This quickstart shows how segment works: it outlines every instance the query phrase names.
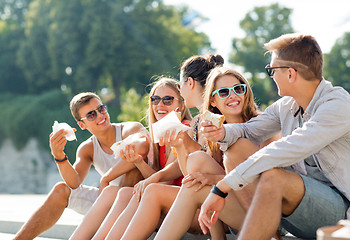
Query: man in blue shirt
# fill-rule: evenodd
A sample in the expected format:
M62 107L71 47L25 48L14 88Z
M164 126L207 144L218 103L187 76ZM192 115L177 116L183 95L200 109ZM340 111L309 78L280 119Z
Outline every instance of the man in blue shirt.
M311 35L291 34L286 34L270 41L264 45L271 54L271 63L265 67L268 74L276 83L281 98L266 109L264 113L246 123L238 124L226 124L218 129L207 122L202 124L202 131L208 140L218 142L229 157L230 151L230 146L241 137L247 138L257 145L281 130L283 137L279 140L258 151L234 169L222 180L217 183L203 204L199 218L201 226L204 231L219 217L225 222L225 212L230 204L229 199L225 202L226 193L240 190L255 181L256 185L253 199L243 223L238 239L271 239L280 224L295 236L302 238L315 238L317 229L323 226L336 224L338 220L346 218L349 206L350 192L350 176L347 171L350 167L350 96L345 90L339 87L333 87L331 83L323 79L322 73L323 65L323 58L321 49L315 39Z

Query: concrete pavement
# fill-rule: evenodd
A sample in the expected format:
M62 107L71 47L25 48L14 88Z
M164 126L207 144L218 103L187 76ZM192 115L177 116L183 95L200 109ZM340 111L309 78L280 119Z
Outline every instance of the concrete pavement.
M35 194L0 194L0 240L13 240L14 235L46 199L46 195L44 194L39 195ZM66 209L56 225L35 239L38 240L60 240L69 238L77 226L82 220L83 216L69 209ZM209 236L203 235L193 235L188 233L180 240L205 240L209 238ZM291 237L284 237L283 240L297 240L297 238ZM233 240L236 238L232 235L227 235L227 240ZM154 233L153 235L147 240L152 240L154 237Z
M45 201L46 195L25 194L21 195L11 194L0 194L0 240L8 240L13 239L14 235L30 217L41 204ZM41 235L35 240L51 240L68 239L71 235L77 226L82 220L83 216L69 209L66 209L56 225L46 232ZM209 236L187 234L182 240L206 240ZM230 236L228 240L233 240L234 236ZM149 239L150 240L154 238L154 233Z
M29 195L23 194L25 195L0 194L0 233L5 234L13 234L17 232L23 224L35 211L44 201L47 195ZM83 217L82 215L76 213L70 209L66 209L60 219L54 227L48 231L42 234L41 237L47 238L54 239L67 239L81 221ZM0 239L7 239L7 236L0 235ZM36 238L41 239L43 238Z

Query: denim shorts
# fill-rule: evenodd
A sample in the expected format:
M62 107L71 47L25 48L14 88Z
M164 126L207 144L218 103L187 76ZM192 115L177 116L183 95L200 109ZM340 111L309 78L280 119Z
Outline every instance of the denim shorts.
M321 227L326 226L336 225L339 220L346 219L346 213L350 205L348 200L336 188L326 185L321 182L309 177L300 174L304 182L305 190L305 194L299 205L292 214L286 217L282 217L281 224L282 227L295 236L299 238L310 239L316 239L316 230Z

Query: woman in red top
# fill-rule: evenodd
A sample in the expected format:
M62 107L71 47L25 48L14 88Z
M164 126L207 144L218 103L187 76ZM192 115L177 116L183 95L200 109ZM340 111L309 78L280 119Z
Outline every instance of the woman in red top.
M186 163L187 159L190 153L202 150L204 151L209 150L207 155L211 157L211 152L202 136L198 131L198 124L200 121L200 113L191 122L192 131L188 132L180 132L178 135L182 140L181 148L175 147L177 156L177 160L169 166L137 184L140 185L141 191L145 190L135 215L123 223L129 224L124 234L124 224L122 229L120 224L116 224L106 239L142 239L146 239L156 228L159 223L161 223L162 219L169 210L181 187L172 186L158 183L159 182L171 179L172 175L176 171L170 171L171 168L180 168L183 175L188 175L188 170ZM195 107L201 112L203 103L203 95L208 74L214 67L223 65L223 58L219 55L212 55L207 58L200 56L194 56L189 58L182 64L180 77L181 94L185 99L186 107L190 108ZM201 165L206 169L206 177L213 179L219 179L219 175L223 176L225 172L223 166L219 164L223 161L220 155L214 161L210 160ZM211 232L213 239L220 239L225 235L222 226L219 222L217 226L213 227ZM189 232L194 233L198 233L200 229L197 219L193 219ZM166 143L161 137L160 141L162 145ZM170 137L166 135L164 139ZM166 146L171 146L167 142ZM120 218L125 214L123 213Z
M89 211L82 222L75 231L70 239L98 239L104 239L120 214L125 208L133 195L133 192L139 192L132 187L124 187L118 191L117 197L111 209L106 209L104 202L111 197L105 190L93 206ZM182 123L189 125L192 118L189 110L185 107L184 100L180 94L177 80L169 78L161 77L152 84L152 88L150 92L148 119L149 127L152 128L152 124L163 118L172 111L181 112L181 117ZM176 158L170 147L160 146L153 143L148 156L148 163L146 163L142 157L136 153L135 146L131 145L127 146L125 150L120 155L123 160L131 162L139 169L145 179L157 171L167 166L175 160ZM173 180L167 183L181 185L181 181L183 177L180 170L175 168ZM106 217L101 225L95 221L96 214L102 214ZM135 195L135 202L138 202L140 195ZM112 171L108 174L113 175L113 168ZM129 210L131 215L133 212ZM177 179L174 177L180 177Z

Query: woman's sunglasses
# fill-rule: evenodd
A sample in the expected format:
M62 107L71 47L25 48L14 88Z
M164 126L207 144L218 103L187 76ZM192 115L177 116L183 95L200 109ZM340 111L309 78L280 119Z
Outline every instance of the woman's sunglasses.
M227 87L218 89L212 92L211 96L214 96L216 93L222 99L224 99L230 96L231 90L237 95L242 95L246 93L246 84L238 84L232 87L228 88Z
M172 96L165 96L162 98L156 95L153 96L150 97L150 98L153 105L157 105L162 101L164 105L168 106L172 105L172 104L175 98L177 100L180 100Z
M97 110L100 114L104 114L107 113L107 106L103 104L104 105L100 105L96 110L93 110L87 113L85 117L81 118L80 121L85 119L89 121L94 121L97 117Z

